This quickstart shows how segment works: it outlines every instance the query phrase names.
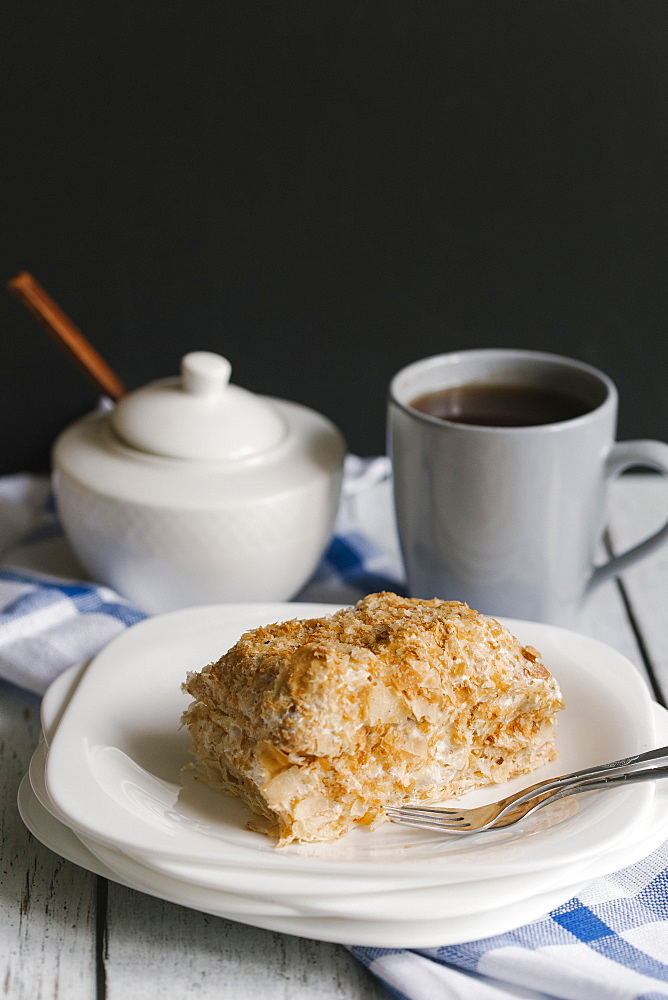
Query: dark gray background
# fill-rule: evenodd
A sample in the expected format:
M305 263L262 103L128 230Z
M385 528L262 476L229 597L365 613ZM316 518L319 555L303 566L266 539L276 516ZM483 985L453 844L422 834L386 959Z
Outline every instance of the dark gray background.
M3 112L1 278L29 269L70 314L130 387L177 372L180 355L191 349L212 349L229 356L238 385L310 404L335 419L359 455L384 451L385 386L395 370L420 356L468 346L532 347L570 354L607 370L621 388L620 437L667 437L666 377L668 5L664 0L497 0L353 2L325 0L136 0L103 4L82 0L24 0L4 7L0 39ZM97 396L26 311L0 286L1 472L46 469L52 438L69 420L93 406Z

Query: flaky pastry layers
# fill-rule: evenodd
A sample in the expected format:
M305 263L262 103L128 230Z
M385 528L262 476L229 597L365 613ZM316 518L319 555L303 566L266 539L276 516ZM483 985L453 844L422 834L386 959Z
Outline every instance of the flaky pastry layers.
M542 663L538 651L522 644L502 625L458 602L401 598L391 593L377 593L329 617L272 624L245 633L221 659L187 678L184 688L195 699L182 717L192 736L192 752L200 776L213 787L242 798L258 818L250 826L277 837L281 846L291 841L325 841L337 838L358 824L371 825L382 819L384 805L436 802L489 783L503 781L532 770L555 758L553 723L562 702L558 684Z

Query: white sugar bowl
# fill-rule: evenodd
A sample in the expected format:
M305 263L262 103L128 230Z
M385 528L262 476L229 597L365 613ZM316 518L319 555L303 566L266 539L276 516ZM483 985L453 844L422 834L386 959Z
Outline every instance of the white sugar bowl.
M295 595L311 576L328 542L339 503L345 443L337 428L323 416L297 403L256 395L229 383L230 365L224 357L208 352L193 352L182 358L181 377L156 381L120 399L113 410L92 413L67 428L56 440L53 451L53 485L58 511L67 537L77 557L94 580L107 584L148 614L206 603L288 600Z

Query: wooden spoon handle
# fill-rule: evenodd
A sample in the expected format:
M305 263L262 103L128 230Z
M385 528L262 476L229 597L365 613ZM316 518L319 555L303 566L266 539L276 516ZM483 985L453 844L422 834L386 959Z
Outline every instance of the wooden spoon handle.
M53 339L103 393L114 401L126 394L125 386L72 321L50 297L34 278L28 272L22 272L6 283L9 290L31 311Z

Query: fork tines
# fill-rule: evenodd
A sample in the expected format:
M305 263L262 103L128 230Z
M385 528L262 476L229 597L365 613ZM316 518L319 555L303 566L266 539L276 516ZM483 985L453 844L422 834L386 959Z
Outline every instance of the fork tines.
M420 807L386 807L384 811L391 821L413 826L417 826L423 829L446 830L466 829L469 825L455 809Z

